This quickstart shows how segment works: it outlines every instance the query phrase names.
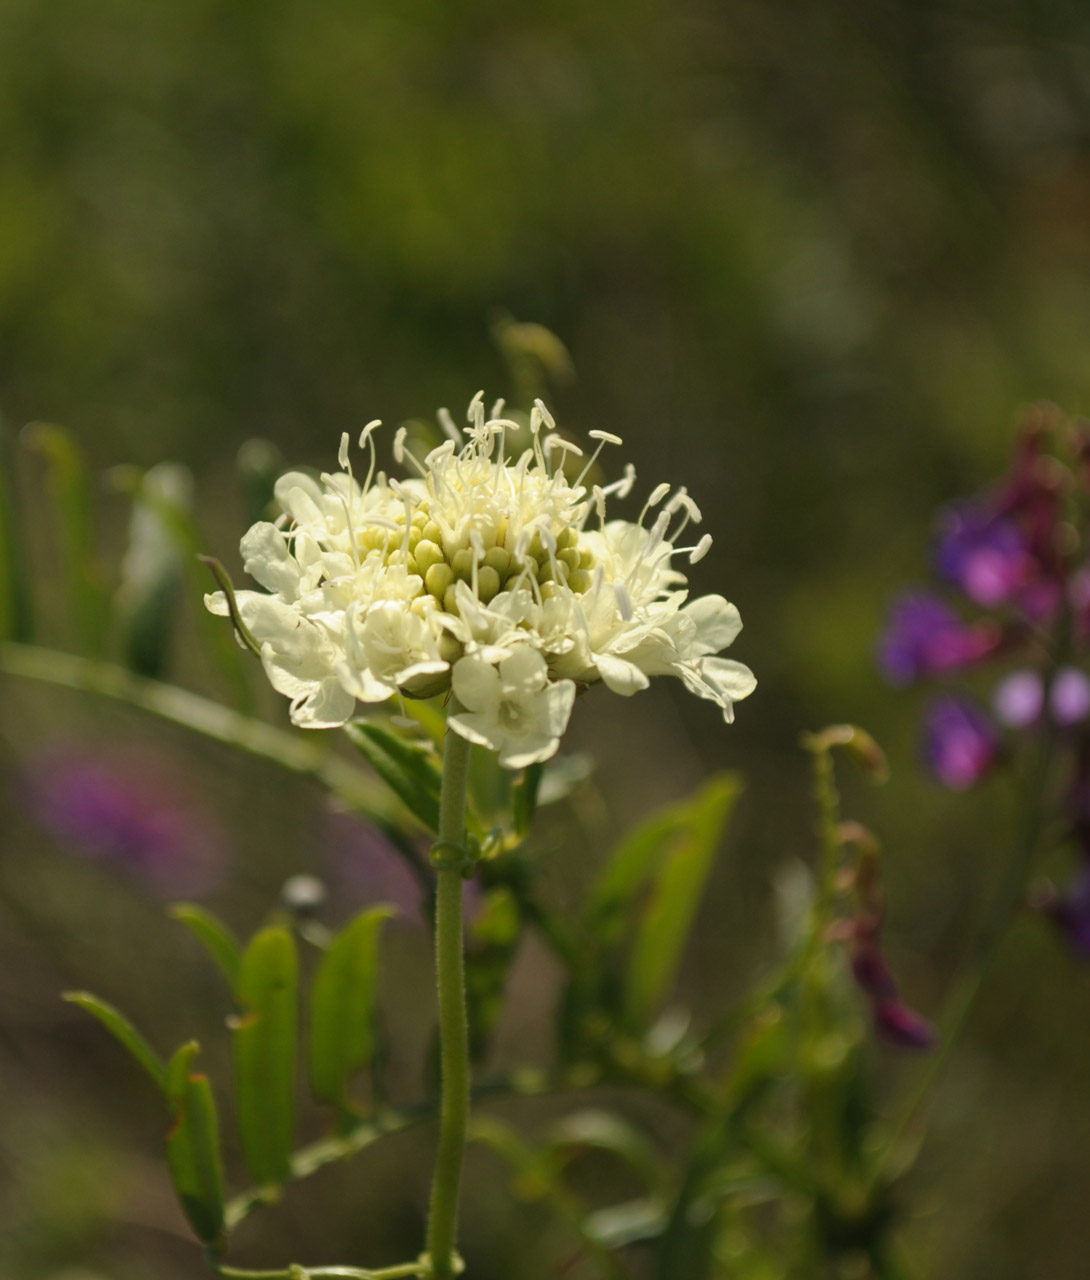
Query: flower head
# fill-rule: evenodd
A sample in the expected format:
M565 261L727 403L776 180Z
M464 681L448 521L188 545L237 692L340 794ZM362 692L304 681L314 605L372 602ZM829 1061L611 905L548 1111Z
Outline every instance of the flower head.
M931 703L926 717L924 735L924 755L929 766L938 781L951 790L965 790L973 786L987 774L999 757L1000 741L996 728L978 703L963 695L943 694Z
M916 680L963 668L986 658L994 653L1001 640L999 629L987 622L972 624L966 623L939 597L927 591L914 591L903 594L892 605L887 626L879 645L879 660L888 679L894 684L908 684Z
M357 702L378 703L396 696L432 696L452 689L458 702L449 725L464 737L498 752L501 764L516 769L554 754L578 690L599 682L625 695L647 686L650 675L671 673L733 720L733 704L756 687L748 667L716 656L741 630L737 610L719 595L689 601L685 576L674 563L684 553L693 563L707 553L710 537L679 548L679 536L702 516L685 489L655 488L636 523L606 519L607 498L631 492L635 472L604 488L583 483L605 444L621 442L606 432L590 432L598 448L571 481L563 461L583 451L559 435L540 400L529 418L530 445L508 461L506 442L525 429L502 413L502 402L487 418L479 395L471 404L464 434L441 412L446 441L419 460L406 449L404 428L394 438L394 457L416 473L401 481L376 470L373 422L359 438L370 462L362 484L351 471L347 436L341 438L340 471L315 480L297 471L281 477L275 490L285 518L253 526L241 541L246 569L267 591L237 593L240 615L258 644L272 686L291 699L291 719L306 728L338 727L354 714ZM226 616L229 604L222 592L205 598L210 611Z

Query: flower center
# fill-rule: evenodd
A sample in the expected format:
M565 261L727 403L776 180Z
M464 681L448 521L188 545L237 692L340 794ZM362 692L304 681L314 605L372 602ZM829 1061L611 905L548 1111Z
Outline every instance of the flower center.
M359 549L364 555L379 554L385 567L401 566L424 581L416 599L429 593L447 613L457 613L455 583L460 580L468 584L484 605L501 592L524 588L544 600L554 597L563 585L579 596L591 589L596 561L589 548L580 544L579 532L571 526L562 529L555 539L543 539L540 533L513 537L503 516L496 523L482 518L470 534L459 537L447 532L431 516L428 500L423 498L413 512L410 522L404 511L396 517L397 530L386 524L369 526L358 534Z

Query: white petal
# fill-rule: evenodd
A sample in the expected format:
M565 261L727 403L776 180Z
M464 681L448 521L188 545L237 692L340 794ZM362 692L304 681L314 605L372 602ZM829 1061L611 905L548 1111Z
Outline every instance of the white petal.
M472 712L493 713L498 709L501 693L500 677L496 668L482 661L476 655L467 655L454 664L452 675L452 682L455 698Z
M448 728L455 730L459 735L469 741L493 750L499 750L502 745L502 739L498 731L498 727L494 719L485 715L466 713L459 713L448 717Z
M694 640L699 655L717 653L730 645L743 628L738 609L717 594L698 598L685 606L681 613L696 624L696 633Z
M629 696L648 687L650 679L633 663L608 654L595 655L594 662L601 677L608 687L614 692L624 696Z
M272 523L261 522L251 527L243 537L240 546L246 572L259 583L270 591L289 601L297 597L301 571L300 566L289 549L284 536Z

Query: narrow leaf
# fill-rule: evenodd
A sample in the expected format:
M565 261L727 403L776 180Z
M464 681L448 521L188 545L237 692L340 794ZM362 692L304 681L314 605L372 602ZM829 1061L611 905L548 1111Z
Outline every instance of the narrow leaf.
M675 980L687 939L728 818L741 791L741 780L735 775L725 774L711 780L692 803L679 835L672 843L657 880L641 926L635 938L629 964L626 1005L629 1017L640 1025L650 1016Z
M233 993L237 988L243 953L242 946L222 922L202 907L189 903L179 903L170 907L170 914L186 926L202 945L223 974Z
M26 556L22 539L22 523L16 483L15 466L9 434L5 423L0 418L0 638L22 642L30 641L33 632L30 590Z
M43 457L46 464L47 485L55 517L65 592L72 609L71 624L74 637L94 654L100 653L105 639L106 603L100 569L94 557L95 525L91 484L84 456L71 433L58 425L36 422L25 428L22 437L29 448Z
M676 805L653 815L625 839L613 854L588 895L586 910L591 934L599 944L608 946L617 942L631 922L632 901L649 879L660 861L666 843L677 831L683 818Z
M419 749L410 747L387 731L376 731L376 726L350 722L345 728L349 738L372 767L423 825L433 832L437 831L439 813L438 794L439 772ZM399 750L393 748L392 741L397 741Z
M344 1121L360 1113L350 1094L353 1075L370 1065L376 1049L375 1016L378 981L378 941L383 923L395 913L393 908L380 904L361 913L330 943L315 976L311 997L310 1070L312 1089L317 1099L335 1107Z
M569 1114L557 1123L550 1132L547 1147L550 1152L568 1155L587 1150L595 1150L609 1153L625 1163L642 1179L648 1189L658 1188L662 1181L662 1164L660 1156L646 1135L620 1116L598 1109L587 1109Z
M186 1217L198 1238L212 1246L222 1245L225 1225L225 1196L217 1109L207 1076L189 1071L199 1047L194 1041L179 1048L172 1058L168 1071L172 1123L166 1140L168 1165L174 1188Z
M260 1185L282 1183L289 1174L295 1123L295 1090L297 1037L298 960L294 940L287 928L268 927L255 936L243 955L236 994L242 1011L234 1023L238 1115L244 1157L252 1178Z
M256 656L260 657L260 645L242 618L236 597L234 585L227 571L220 561L213 557L201 555L197 558L210 572L217 585L223 591L227 604L229 614L239 645L248 649Z
M74 991L65 993L63 997L66 1001L78 1005L101 1022L147 1072L160 1090L166 1090L166 1068L161 1058L125 1016L110 1004L87 992Z

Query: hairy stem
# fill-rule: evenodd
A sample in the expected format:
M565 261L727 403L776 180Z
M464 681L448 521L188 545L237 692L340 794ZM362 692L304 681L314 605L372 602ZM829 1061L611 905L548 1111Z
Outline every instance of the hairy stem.
M427 1246L433 1280L449 1280L454 1275L459 1193L470 1104L470 1074L463 945L462 868L455 857L442 856L437 871L436 932L436 962L441 1058L441 1120L430 1205ZM437 850L448 856L464 845L470 743L448 727L445 739ZM451 702L450 714L457 713L457 702Z

